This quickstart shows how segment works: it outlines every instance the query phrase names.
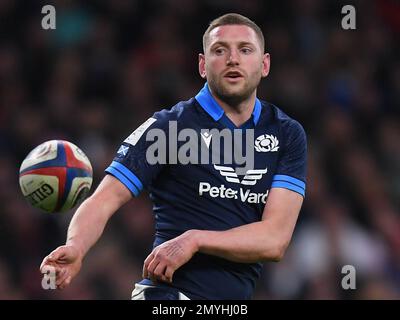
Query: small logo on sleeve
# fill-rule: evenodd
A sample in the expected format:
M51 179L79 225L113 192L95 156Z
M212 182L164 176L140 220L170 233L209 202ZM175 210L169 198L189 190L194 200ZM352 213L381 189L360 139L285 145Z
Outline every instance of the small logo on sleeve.
M122 156L126 156L127 152L128 154L129 147L127 146L121 145L118 151L117 152L118 154Z

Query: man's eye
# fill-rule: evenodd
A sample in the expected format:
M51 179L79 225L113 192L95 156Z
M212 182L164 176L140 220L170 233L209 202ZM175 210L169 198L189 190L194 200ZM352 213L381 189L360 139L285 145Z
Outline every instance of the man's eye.
M241 51L242 53L247 54L251 53L253 51L251 49L246 47L247 48L242 48Z
M222 48L217 48L216 50L215 48L215 52L218 56L219 55L224 53L224 49Z

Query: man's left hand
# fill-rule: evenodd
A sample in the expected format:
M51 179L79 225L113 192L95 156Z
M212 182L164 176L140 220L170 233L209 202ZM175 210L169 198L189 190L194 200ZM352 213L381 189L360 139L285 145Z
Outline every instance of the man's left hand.
M173 275L176 270L191 259L194 254L198 251L198 246L195 239L196 230L190 230L177 237L161 244L152 251L144 261L143 272L143 278L149 278L154 282L160 281L167 282L172 282Z

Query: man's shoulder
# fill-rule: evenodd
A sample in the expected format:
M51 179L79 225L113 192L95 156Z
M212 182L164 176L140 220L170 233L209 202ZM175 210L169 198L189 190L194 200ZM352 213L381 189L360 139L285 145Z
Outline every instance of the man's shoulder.
M193 107L195 103L195 99L191 97L191 99L185 101L181 101L176 104L170 108L166 108L161 110L154 113L153 117L159 120L170 121L176 120L174 121L176 121L184 119L185 117L193 111Z
M291 131L299 132L303 132L304 134L304 129L300 122L290 116L277 106L269 102L261 100L262 105L266 112L271 114L270 115L271 121L277 123L279 127L283 129L287 132L293 132Z

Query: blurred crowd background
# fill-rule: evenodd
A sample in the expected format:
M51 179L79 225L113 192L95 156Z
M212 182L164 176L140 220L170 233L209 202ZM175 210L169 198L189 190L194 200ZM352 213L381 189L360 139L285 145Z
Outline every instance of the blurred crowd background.
M303 124L308 136L309 152L307 194L291 244L283 260L278 263L267 263L253 299L400 299L400 63L399 59L400 5L396 0L366 1L331 1L309 0L280 1L206 0L171 0L29 1L0 0L0 299L129 299L134 282L141 279L142 262L150 251L153 238L153 218L151 204L145 192L135 204L129 203L112 217L101 239L86 257L81 272L69 288L62 291L42 290L39 266L44 256L65 241L67 228L73 213L47 214L33 208L24 200L18 185L19 166L29 151L42 142L54 139L69 140L82 148L91 160L94 170L94 189L102 178L120 143L154 112L194 96L204 84L197 71L198 53L202 52L202 36L210 21L223 13L236 12L248 16L263 29L272 63L270 75L259 86L258 97L275 104ZM43 30L41 7L52 3L56 9L56 30ZM341 7L351 3L356 9L356 30L343 30ZM345 290L341 287L342 269L347 264L356 268L356 290Z

